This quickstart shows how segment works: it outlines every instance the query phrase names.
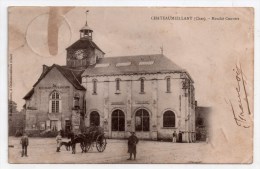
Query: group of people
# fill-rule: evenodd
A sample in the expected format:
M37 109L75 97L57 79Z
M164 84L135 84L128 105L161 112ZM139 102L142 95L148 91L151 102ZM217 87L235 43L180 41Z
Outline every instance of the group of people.
M139 140L135 134L135 132L131 132L130 131L131 135L128 139L128 152L130 155L130 156L127 160L137 159L136 158L136 152L137 154L136 147L137 143L138 145ZM20 142L20 143L22 146L22 150L21 157L28 157L27 150L27 148L29 144L29 140L28 136L25 131L22 136ZM60 152L60 149L62 141L62 137L60 132L59 132L56 138L57 147L56 152Z

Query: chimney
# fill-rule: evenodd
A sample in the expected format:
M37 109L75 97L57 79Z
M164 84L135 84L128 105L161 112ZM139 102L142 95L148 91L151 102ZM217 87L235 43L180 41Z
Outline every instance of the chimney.
M47 71L49 67L48 66L44 64L43 67L43 69L42 74L43 74Z

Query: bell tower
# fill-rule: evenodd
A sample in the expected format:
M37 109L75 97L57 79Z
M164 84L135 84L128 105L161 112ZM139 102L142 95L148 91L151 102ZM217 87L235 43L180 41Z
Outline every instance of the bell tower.
M80 39L67 48L67 67L73 68L76 69L84 69L88 67L89 65L93 65L97 63L100 58L103 58L105 53L93 42L93 30L88 26L87 17L89 12L87 9L86 14L86 22L84 26L80 29Z
M92 35L93 31L88 25L87 21L87 17L89 10L87 10L86 13L86 21L85 26L80 29L80 38L90 38L88 39L92 40Z

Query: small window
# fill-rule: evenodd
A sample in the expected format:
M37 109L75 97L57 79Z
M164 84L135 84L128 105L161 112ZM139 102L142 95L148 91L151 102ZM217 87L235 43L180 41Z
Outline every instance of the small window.
M120 79L116 79L116 90L117 92L120 91Z
M169 93L171 92L171 79L172 78L168 77L166 79L166 92Z
M163 127L175 127L175 114L171 111L166 111L163 116Z
M95 78L93 81L93 94L97 94L97 80Z
M140 81L140 93L144 93L144 78L141 78Z
M90 125L93 126L99 126L100 124L100 116L98 112L96 111L94 111L90 113Z

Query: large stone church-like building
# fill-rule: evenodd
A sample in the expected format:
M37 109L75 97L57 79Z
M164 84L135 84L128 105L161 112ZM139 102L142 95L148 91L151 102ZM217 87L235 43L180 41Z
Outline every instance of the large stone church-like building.
M55 65L49 66L43 65L42 73L30 91L25 95L26 123L25 130L28 132L40 132L48 130L59 130L79 132L82 127L93 125L103 127L107 138L127 138L129 135L129 131L135 131L138 138L156 140L165 139L170 139L175 130L184 142L191 142L195 141L195 109L194 82L188 72L174 63L163 54L147 55L112 57L104 57L105 53L95 44L92 38L93 30L86 24L80 31L80 39L67 48L66 66Z

